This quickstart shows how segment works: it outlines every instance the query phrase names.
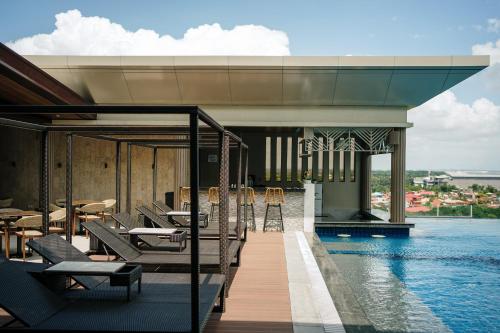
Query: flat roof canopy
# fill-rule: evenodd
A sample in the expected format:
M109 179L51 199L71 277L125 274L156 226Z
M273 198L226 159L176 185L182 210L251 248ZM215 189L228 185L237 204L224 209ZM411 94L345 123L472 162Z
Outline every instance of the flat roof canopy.
M407 109L417 106L466 79L489 65L489 56L431 56L427 57L371 56L312 57L226 56L148 56L27 56L26 58L72 89L89 102L101 104L165 104L169 105L286 106L383 106Z

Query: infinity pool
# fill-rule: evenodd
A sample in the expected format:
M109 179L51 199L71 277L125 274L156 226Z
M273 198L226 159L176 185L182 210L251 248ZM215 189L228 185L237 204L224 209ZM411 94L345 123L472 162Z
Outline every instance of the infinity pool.
M436 219L407 219L416 225L409 238L353 238L321 237L338 269L351 288L357 300L362 307L367 317L378 331L397 332L443 332L447 331L462 332L500 332L500 220Z

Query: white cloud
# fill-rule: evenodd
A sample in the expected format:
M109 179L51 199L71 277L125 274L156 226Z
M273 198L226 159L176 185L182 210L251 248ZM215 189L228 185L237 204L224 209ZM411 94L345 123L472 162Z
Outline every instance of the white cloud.
M408 112L408 121L413 122L415 126L408 130L407 140L408 158L408 169L428 168L439 169L439 168L450 169L462 168L469 169L497 169L500 164L500 156L494 152L500 151L500 106L485 98L476 99L472 104L461 103L452 91L446 91L422 105Z
M497 43L492 42L488 42L483 44L476 44L472 46L472 53L475 55L490 55L490 58L491 64L500 63L500 39L499 39L495 42Z
M188 29L181 38L177 39L167 34L162 36L153 30L145 29L140 29L136 31L128 31L120 24L112 22L107 18L82 16L79 10L70 10L56 15L55 30L48 34L38 34L7 43L9 47L21 54L28 55L286 55L290 55L288 35L284 32L270 29L260 25L239 25L230 30L223 29L218 23L201 25L197 27Z
M491 32L499 32L500 30L500 19L496 18L489 18L487 22L487 30Z

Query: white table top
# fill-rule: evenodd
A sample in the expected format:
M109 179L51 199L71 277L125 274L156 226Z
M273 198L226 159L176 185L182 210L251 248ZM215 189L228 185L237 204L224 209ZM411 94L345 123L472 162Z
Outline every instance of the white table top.
M165 215L178 216L190 216L191 214L191 212L187 211L172 211L165 213ZM199 212L199 215L202 215L202 212Z
M67 274L75 273L76 276L80 273L96 273L100 274L104 273L114 273L124 267L126 264L122 262L88 262L68 261L64 261L50 267L45 270L46 272L55 273L69 273Z
M170 235L177 231L177 229L173 228L135 228L128 231L128 233L132 235Z

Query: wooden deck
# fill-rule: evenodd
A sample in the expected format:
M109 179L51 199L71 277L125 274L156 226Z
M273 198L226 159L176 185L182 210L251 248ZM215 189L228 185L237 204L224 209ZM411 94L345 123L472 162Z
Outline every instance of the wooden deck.
M205 330L207 332L293 332L286 263L284 250L283 235L278 232L256 233L248 232L248 242L244 247L242 254L242 264L234 275L227 300L227 311L222 314L213 314Z

